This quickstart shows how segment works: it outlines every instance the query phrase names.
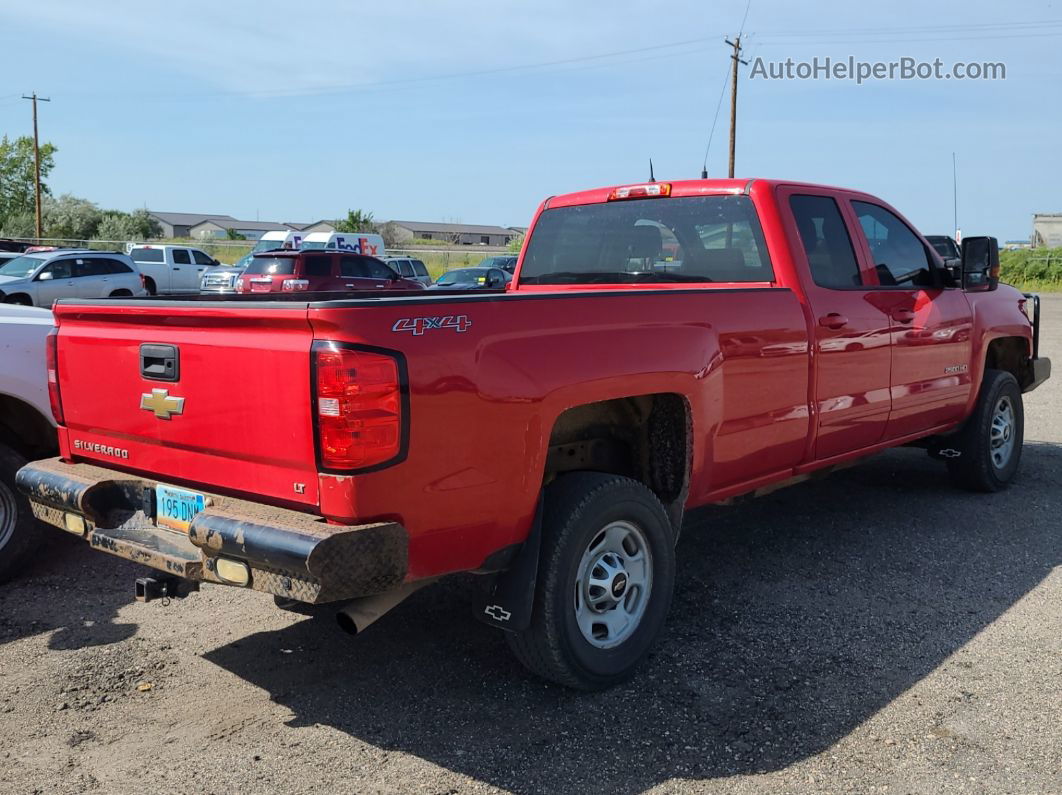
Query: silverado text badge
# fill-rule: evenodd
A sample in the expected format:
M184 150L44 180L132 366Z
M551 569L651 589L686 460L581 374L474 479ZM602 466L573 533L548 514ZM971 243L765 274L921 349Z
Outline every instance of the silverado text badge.
M183 413L185 398L170 397L167 389L152 389L150 394L146 393L142 394L140 408L145 410L152 411L157 418L169 420L171 415Z

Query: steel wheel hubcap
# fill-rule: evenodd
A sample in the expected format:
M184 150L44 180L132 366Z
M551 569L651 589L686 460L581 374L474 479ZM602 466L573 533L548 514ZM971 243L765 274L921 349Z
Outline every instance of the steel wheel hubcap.
M17 506L14 494L4 483L0 483L0 550L8 543L13 533L17 519Z
M638 627L646 609L652 585L652 555L643 531L631 522L619 521L608 524L593 538L582 556L577 573L574 598L575 617L581 633L590 644L599 648L611 648L625 641Z
M1003 396L998 400L993 413L990 432L990 453L993 464L998 470L1004 468L1010 460L1015 443L1016 430L1015 415L1013 404L1009 396Z

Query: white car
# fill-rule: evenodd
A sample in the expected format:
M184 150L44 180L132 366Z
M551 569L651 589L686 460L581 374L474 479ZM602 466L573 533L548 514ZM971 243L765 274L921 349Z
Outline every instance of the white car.
M144 276L145 286L150 294L168 294L199 293L202 274L209 269L221 265L219 261L200 249L185 246L169 245L149 245L145 244L131 247L129 255Z
M26 254L7 260L0 268L0 302L51 308L56 299L71 297L99 298L140 296L145 294L144 286L136 266L127 255L114 252L60 249Z
M379 258L386 256L386 249L383 239L380 235L372 233L315 232L307 235L302 239L300 250L333 250L346 251Z
M57 439L49 401L46 356L47 337L55 324L50 310L23 306L0 305L0 582L17 573L25 560L42 541L42 526L34 519L27 500L15 487L15 472L27 462L57 454Z

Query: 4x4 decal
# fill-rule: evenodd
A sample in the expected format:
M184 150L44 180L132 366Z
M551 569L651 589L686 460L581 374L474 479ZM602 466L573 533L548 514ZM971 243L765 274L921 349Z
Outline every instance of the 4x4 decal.
M455 316L403 318L396 321L392 328L392 332L410 332L415 336L423 335L427 331L439 329L452 329L459 333L467 331L472 325L470 318L464 314Z

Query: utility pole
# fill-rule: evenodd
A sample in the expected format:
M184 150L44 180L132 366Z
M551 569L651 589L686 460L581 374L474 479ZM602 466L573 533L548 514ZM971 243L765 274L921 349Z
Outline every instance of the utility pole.
M952 154L953 166L953 234L958 238L957 205L957 172L956 155L954 151Z
M36 219L36 236L38 244L43 235L42 226L41 178L37 110L37 101L50 102L49 98L38 97L35 92L30 96L22 95L23 99L32 100L33 106L33 125L35 172L35 197Z
M725 40L733 49L732 57L731 111L729 154L729 165L728 174L731 179L735 176L736 124L738 80L738 73L739 65L747 65L748 61L741 59L741 36L737 35L735 41Z

